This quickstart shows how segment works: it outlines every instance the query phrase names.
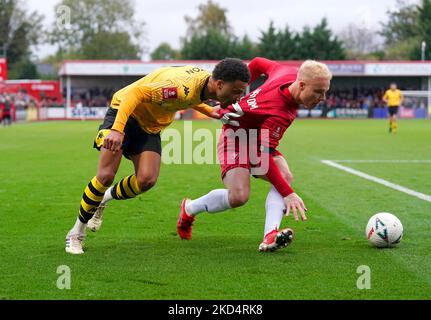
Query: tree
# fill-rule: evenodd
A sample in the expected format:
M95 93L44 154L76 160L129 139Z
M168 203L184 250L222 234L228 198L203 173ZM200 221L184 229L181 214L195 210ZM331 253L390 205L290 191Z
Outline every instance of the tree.
M260 55L264 56L269 59L278 59L280 55L279 40L279 35L275 29L273 21L271 21L269 26L266 31L261 31L261 36L259 39L258 49Z
M296 38L295 40L296 34L292 32L291 31L288 25L287 24L285 28L283 31L279 31L278 36L279 55L279 59L283 60L287 60L296 59L297 51L297 45L298 43Z
M333 60L344 60L346 57L345 50L341 41L335 36L332 33L328 26L326 18L324 18L312 31L308 26L304 27L301 37L297 39L297 59Z
M397 9L392 11L388 11L388 22L382 25L382 29L379 33L385 38L386 52L386 58L393 59L410 59L419 60L421 57L421 44L424 40L427 44L427 50L426 55L429 59L431 55L431 0L422 0L420 5L408 4L402 0L398 0L397 5Z
M30 58L31 54L30 47L40 43L44 40L41 35L43 30L42 25L43 16L36 13L37 12L27 13L25 10L25 3L20 0L2 0L0 3L0 45L2 50L0 53L1 56L5 51L8 62L10 71L8 75L12 78L27 78L31 74L33 78L38 75L33 72L26 72L30 69L34 71L35 67Z
M427 44L426 53L426 57L431 58L431 0L422 0L422 3L420 7L418 7L419 16L419 20L418 25L420 36L420 41L416 45L410 57L413 59L420 59L421 55L421 44L423 40Z
M348 59L369 59L376 58L376 54L381 50L381 46L379 43L378 35L375 31L368 28L364 25L360 26L352 23L348 25L345 31L340 34L340 39L343 43L346 50Z
M291 32L291 31L288 25L282 30L277 30L275 29L273 21L271 21L267 30L265 31L261 31L261 35L258 46L260 55L267 57L270 59L281 60L285 60L294 59L297 53L297 49L295 39L295 34Z
M382 29L379 33L384 39L385 45L386 59L409 59L417 49L421 42L420 29L418 25L419 15L418 5L407 4L405 0L397 0L397 9L387 12L388 18L388 22L385 24L382 23Z
M13 67L9 74L10 78L19 79L40 79L37 69L36 65L29 59L25 58L17 62Z
M245 60L250 60L257 56L257 50L258 50L256 46L250 39L246 34L242 39L234 38L231 44L231 50L230 55L237 58Z
M326 19L323 19L320 24L316 26L313 30L306 26L301 33L292 32L287 24L283 30L276 30L272 21L266 31L262 31L258 46L260 55L276 60L310 59L310 58L322 60L335 59L344 59L346 57L342 42L336 37L328 27Z
M218 30L209 29L206 34L202 35L193 35L191 39L184 42L181 51L181 55L183 59L200 60L218 60L226 58L227 56L231 56L233 45L232 41L227 37L221 34Z
M396 43L404 41L415 37L419 34L419 30L417 22L419 18L419 13L416 5L412 5L408 4L405 0L397 0L397 9L387 12L388 18L387 24L381 23L382 29L379 33L384 37L386 46L390 46Z
M59 46L58 51L62 53L61 57L65 55L85 59L139 59L144 49L143 42L143 30L144 23L136 21L134 15L133 0L62 0L55 8L56 13L62 18L55 22L50 33L50 42Z
M418 43L420 42L419 38L415 37L412 37L414 38L403 40L393 45L385 47L385 59L394 60L405 60L410 59L410 58L416 50L417 52ZM415 58L417 59L421 58L420 57L420 50L418 53L418 57Z
M202 4L198 6L199 15L195 18L185 16L185 20L188 27L186 39L188 39L196 35L202 36L215 31L213 30L217 30L222 36L229 37L232 35L231 28L226 16L227 9L222 8L217 4L212 2L212 0L208 0L207 4Z
M181 56L185 59L222 59L234 53L235 49L235 38L232 33L226 15L227 10L222 8L217 4L209 0L206 4L198 5L199 15L194 19L186 15L185 20L188 26L187 30L187 34L182 40Z
M154 60L172 60L179 59L180 57L180 53L176 50L171 47L168 43L165 42L161 44L151 53L151 59Z
M81 51L82 56L86 59L104 60L105 59L118 60L139 59L141 50L140 50L139 46L132 43L129 33L125 32L98 32L92 36L92 40L82 44Z

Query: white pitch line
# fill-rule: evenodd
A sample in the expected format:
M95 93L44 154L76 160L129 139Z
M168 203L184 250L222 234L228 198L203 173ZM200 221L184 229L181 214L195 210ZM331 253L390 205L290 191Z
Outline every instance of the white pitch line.
M431 196L412 190L396 184L390 182L380 178L375 177L354 169L341 165L333 161L329 160L323 160L320 162L327 165L363 178L377 183L393 189L399 191L426 201L431 202Z
M337 163L407 163L405 164L414 163L431 163L431 160L330 160Z

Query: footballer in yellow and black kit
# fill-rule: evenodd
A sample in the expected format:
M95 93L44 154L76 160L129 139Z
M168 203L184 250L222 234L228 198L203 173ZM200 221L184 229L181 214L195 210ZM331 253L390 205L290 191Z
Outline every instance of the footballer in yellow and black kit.
M389 132L392 133L396 133L398 128L396 117L398 113L399 106L400 106L403 100L403 96L401 91L398 89L396 84L392 83L389 90L386 91L383 97L383 101L387 102L388 107L389 119Z
M392 90L390 89L386 91L384 95L384 99L388 101L388 105L389 111L390 116L394 116L398 113L398 109L401 103L403 97L402 92L398 89Z
M212 74L198 67L190 66L161 68L155 71L115 93L108 111L96 137L94 145L100 152L97 174L85 188L81 199L78 217L75 224L66 236L66 252L73 254L82 254L86 228L95 231L99 230L103 220L103 213L107 203L112 200L123 200L132 199L154 187L159 176L161 160L161 141L160 132L173 122L178 111L192 108L214 119L220 119L219 109L237 101L246 90L251 75L246 64L238 59L227 58L217 64ZM133 161L134 172L113 185L123 155ZM211 99L219 102L220 106L212 107L202 102Z
M203 92L212 74L198 67L188 66L182 67L170 67L162 68L146 76L115 93L103 124L100 127L94 145L99 151L103 144L104 138L109 135L111 129L124 133L123 152L124 156L128 158L132 155L139 154L145 151L151 151L161 154L161 143L160 132L174 121L177 112L185 109L192 108L208 116L212 113L212 107L203 103L204 99Z

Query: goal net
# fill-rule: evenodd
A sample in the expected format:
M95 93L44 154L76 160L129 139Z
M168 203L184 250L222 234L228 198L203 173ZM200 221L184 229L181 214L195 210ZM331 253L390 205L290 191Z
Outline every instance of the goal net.
M401 111L406 117L425 118L431 117L431 91L402 91L404 99L402 105Z

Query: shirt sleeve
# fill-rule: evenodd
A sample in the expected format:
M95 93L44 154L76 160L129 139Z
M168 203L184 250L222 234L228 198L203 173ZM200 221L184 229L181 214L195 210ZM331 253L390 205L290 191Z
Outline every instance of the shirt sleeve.
M258 79L260 76L265 75L269 75L274 68L279 65L277 64L279 63L261 57L257 57L250 62L249 67L248 65L251 74L251 78L250 83L251 83Z
M209 117L211 117L211 112L212 114L213 109L212 107L204 103L201 104L197 106L192 107L192 109L193 109Z
M262 125L260 133L262 152L268 153L269 155L268 171L266 176L272 185L273 185L283 198L286 197L295 192L288 183L283 177L273 158L272 154L278 146L287 128L286 124L278 117L271 117L266 119Z
M134 111L139 104L144 103L150 103L152 100L152 92L151 87L141 85L132 87L123 94L124 98L121 99L118 109L117 115L112 129L123 133L126 124L130 116Z
M161 105L165 101L171 101L178 100L178 86L172 81L162 81L164 82L147 83L130 87L129 89L121 94L121 100L119 104L117 116L112 129L120 132L124 132L124 129L129 117L140 104L145 103L151 103Z
M280 171L280 170L275 162L275 161L272 155L269 156L268 171L266 176L272 185L273 185L283 198L284 198L295 192L289 184L283 177Z

